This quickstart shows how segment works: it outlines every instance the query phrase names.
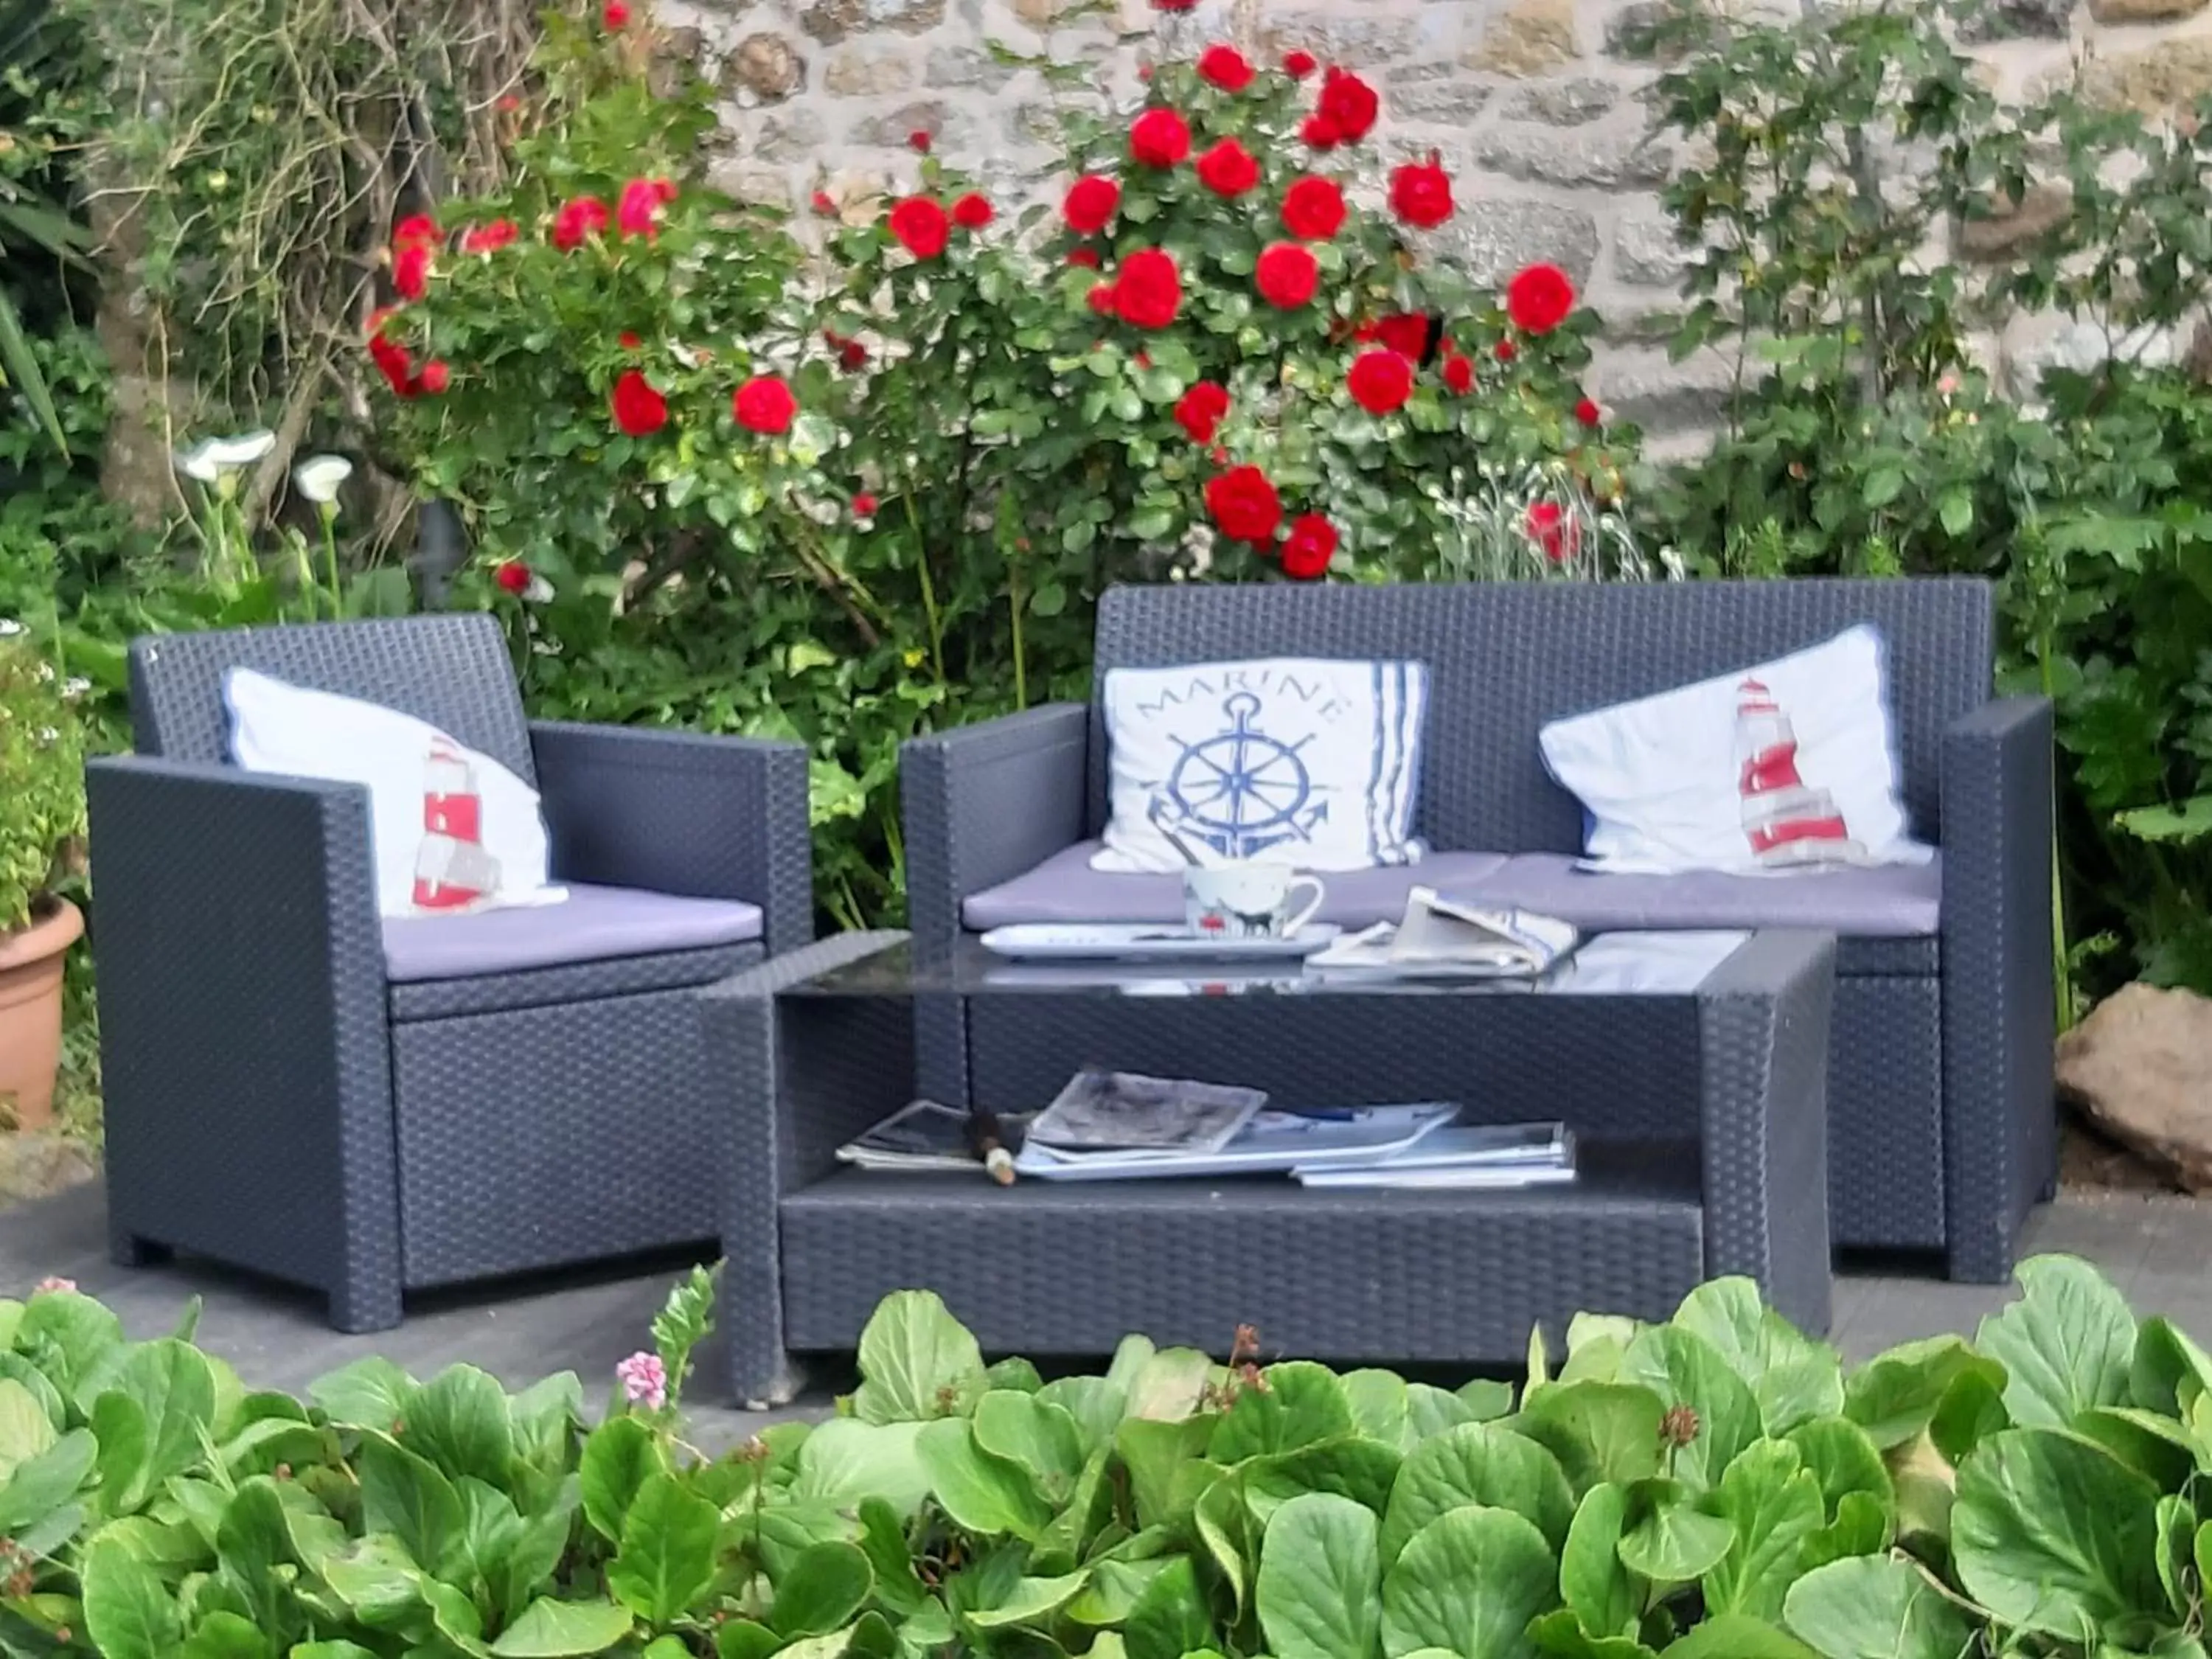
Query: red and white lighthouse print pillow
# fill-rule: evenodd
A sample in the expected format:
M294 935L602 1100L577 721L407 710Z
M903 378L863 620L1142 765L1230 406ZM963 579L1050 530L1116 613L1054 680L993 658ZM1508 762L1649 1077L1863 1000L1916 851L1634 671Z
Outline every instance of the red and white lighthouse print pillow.
M377 704L290 684L246 669L233 669L224 678L233 758L241 769L366 785L369 793L380 915L388 918L419 917L487 908L556 902L567 895L548 882L549 847L538 794L512 771L426 723Z
M1911 839L1904 807L1883 643L1874 627L1861 624L1814 648L1674 690L1550 724L1539 733L1544 760L1554 777L1583 803L1588 823L1583 867L1605 873L1673 873L1699 870L1759 874L1841 866L1926 862L1932 850Z

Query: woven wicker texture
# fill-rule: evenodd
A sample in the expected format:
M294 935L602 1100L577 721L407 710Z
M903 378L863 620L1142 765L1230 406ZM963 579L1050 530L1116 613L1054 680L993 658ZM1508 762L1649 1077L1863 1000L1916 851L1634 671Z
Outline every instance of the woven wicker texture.
M2039 698L1992 702L1955 727L1947 744L1944 776L1948 836L1945 866L1943 1019L1950 1265L1954 1278L1995 1284L2010 1275L2021 1224L2030 1206L2056 1178L2057 1151L2052 1062L2055 994L2051 913L2053 792L2051 709Z
M757 943L613 959L499 975L395 983L390 987L392 1018L397 1022L507 1011L708 984L761 961L765 952Z
M375 913L365 792L356 787L245 775L227 768L129 758L94 762L88 776L99 903L100 988L109 1216L119 1258L132 1260L139 1241L187 1249L325 1290L340 1328L380 1328L398 1321L399 1221L380 926Z
M232 667L246 667L292 684L374 702L420 718L535 783L530 744L505 641L496 621L487 614L457 614L151 636L134 641L131 653L131 698L137 749L143 754L211 763L228 758L228 720L222 698L222 678Z
M1946 1240L1945 1163L1940 981L1934 979L1856 977L1838 981L1828 1084L1832 1217L1837 1238L1863 1248L1942 1249Z
M728 1080L708 1061L693 989L580 1001L563 1006L410 1023L392 1030L405 1281L411 1289L715 1238L721 1221L718 1148L730 1112Z
M806 750L799 744L538 721L530 727L551 837L554 878L695 896L744 900L763 907L766 949L778 954L811 939L814 922Z
M1536 735L1547 720L1729 672L1820 642L1856 623L1876 623L1885 640L1909 809L1918 834L1939 836L1941 744L1945 727L1988 698L1994 662L1993 599L1987 583L1966 580L1654 585L1501 584L1425 586L1153 586L1114 588L1100 601L1097 666L1152 665L1276 655L1407 658L1426 662L1432 676L1417 827L1437 847L1491 851L1578 851L1583 830L1579 805L1544 772ZM1103 717L1094 704L1088 825L1095 832L1105 821Z

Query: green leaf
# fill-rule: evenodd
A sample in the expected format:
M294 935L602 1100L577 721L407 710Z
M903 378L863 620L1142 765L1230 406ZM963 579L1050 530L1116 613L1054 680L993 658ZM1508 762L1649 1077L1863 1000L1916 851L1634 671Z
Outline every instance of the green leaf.
M1122 1634L1128 1659L1179 1659L1206 1646L1212 1638L1212 1625L1188 1557L1177 1556L1152 1579L1133 1609Z
M1697 1489L1712 1486L1735 1456L1759 1437L1763 1420L1755 1395L1720 1352L1694 1333L1671 1326L1654 1326L1639 1334L1623 1358L1623 1380L1650 1389L1667 1407L1686 1406L1696 1414L1696 1434L1676 1452L1672 1467L1674 1474Z
M1237 1617L1242 1618L1254 1582L1253 1518L1242 1494L1238 1476L1224 1476L1207 1488L1194 1508L1194 1524L1200 1542L1224 1583L1228 1586Z
M1103 1559L1091 1565L1083 1589L1066 1604L1068 1617L1076 1622L1093 1628L1124 1625L1152 1581L1179 1558L1157 1558L1137 1561ZM1203 1514L1206 1506L1203 1499L1199 1508Z
M125 1504L135 1509L172 1477L187 1472L201 1459L215 1415L215 1378L207 1358L186 1343L164 1338L129 1349L114 1378L111 1390L130 1399L138 1407L145 1424L145 1452Z
M1805 1541L1826 1519L1820 1485L1802 1467L1797 1449L1787 1441L1769 1441L1755 1443L1731 1464L1712 1497L1715 1510L1733 1528L1734 1539L1726 1556L1702 1577L1704 1603L1709 1613L1734 1613L1768 1622L1781 1617L1786 1592L1798 1575L1801 1552Z
M1346 1497L1382 1514L1387 1511L1402 1462L1395 1448L1356 1437L1345 1437L1250 1460L1240 1467L1246 1500L1255 1519L1265 1522L1281 1504L1308 1492L1322 1492Z
M1340 1378L1356 1432L1367 1438L1409 1450L1413 1440L1409 1431L1407 1384L1394 1372L1370 1368L1347 1373Z
M1893 466L1874 468L1867 476L1862 489L1862 504L1869 510L1883 507L1896 501L1903 492L1906 481L1905 475L1901 469Z
M2063 1427L2086 1409L2126 1402L2136 1334L2135 1322L2124 1300L2096 1269L2076 1258L2048 1255L2023 1261L2015 1273L2023 1290L2021 1299L1981 1322L1975 1346L2003 1365L2008 1378L2002 1396L2013 1422L2021 1426Z
M548 1597L535 1601L490 1646L489 1651L499 1659L561 1659L602 1653L629 1638L633 1627L632 1615L624 1608L607 1601L562 1601Z
M2163 1316L2141 1321L2130 1363L2130 1391L2133 1405L2172 1418L2182 1417L2191 1402L2212 1391L2212 1357Z
M775 1631L787 1638L826 1634L848 1624L866 1603L873 1587L873 1573L867 1555L855 1545L838 1541L820 1543L804 1552L778 1581L768 1622Z
M1317 1492L1293 1499L1276 1511L1265 1529L1255 1595L1258 1616L1276 1659L1370 1659L1379 1635L1380 1564L1377 1522L1373 1511L1346 1498Z
M1974 520L1973 499L1966 489L1955 488L1943 491L1938 501L1938 518L1943 531L1953 538L1963 537L1972 526Z
M1211 1419L1164 1421L1133 1418L1123 1422L1115 1431L1115 1447L1128 1474L1138 1525L1179 1524L1182 1517L1176 1499L1178 1472L1198 1461L1212 1434Z
M1341 1381L1324 1366L1297 1360L1267 1368L1265 1389L1243 1388L1215 1428L1207 1455L1217 1463L1230 1467L1251 1457L1288 1450L1352 1432L1354 1425L1349 1398Z
M1806 1337L1763 1304L1753 1281L1743 1277L1727 1277L1706 1282L1692 1291L1679 1308L1674 1324L1709 1343L1752 1388L1766 1433L1776 1436L1811 1418L1833 1415L1844 1410L1844 1391L1840 1365L1832 1350Z
M507 1395L499 1383L486 1373L468 1365L454 1365L417 1390L406 1408L407 1444L453 1480L471 1475L494 1486L504 1487L510 1478L514 1451Z
M1553 1453L1575 1492L1584 1492L1602 1481L1621 1486L1659 1474L1663 1448L1660 1431L1665 1407L1658 1395L1647 1388L1625 1383L1577 1380L1550 1384L1529 1400L1512 1426L1516 1432L1537 1442Z
M178 1659L270 1659L276 1651L270 1638L251 1621L233 1612L220 1609L207 1616L197 1627L179 1653Z
M1814 1570L1792 1585L1786 1598L1785 1621L1790 1630L1826 1659L1954 1659L1969 1651L1970 1632L1963 1614L1911 1565L1897 1558L1870 1556L1837 1561Z
M107 1659L173 1659L184 1636L173 1599L159 1577L121 1545L95 1542L87 1553L80 1572L85 1626L96 1650ZM33 1310L50 1297L40 1297L31 1304Z
M1452 1392L1426 1383L1413 1382L1407 1384L1407 1434L1414 1444L1462 1424L1486 1420L1468 1403Z
M244 1591L256 1619L264 1628L277 1628L285 1593L277 1581L278 1568L289 1565L290 1545L283 1504L274 1482L267 1477L257 1477L241 1486L225 1509L217 1533L216 1547L222 1567Z
M1081 1431L1073 1417L1062 1407L1030 1395L996 1390L985 1393L977 1403L971 1425L975 1442L985 1452L1018 1465L1028 1473L1036 1491L1048 1504L1056 1508L1069 1502L1086 1459Z
M1659 1659L1654 1650L1633 1637L1597 1637L1587 1632L1571 1610L1561 1608L1539 1617L1530 1626L1529 1638L1542 1652L1557 1659ZM1425 1659L1425 1656L1416 1656L1409 1659Z
M1553 1546L1563 1544L1574 1514L1574 1499L1557 1460L1538 1443L1496 1424L1466 1424L1420 1443L1405 1458L1391 1494L1381 1534L1381 1553L1385 1564L1395 1563L1413 1536L1440 1516L1465 1504L1481 1504L1512 1511L1528 1519Z
M1729 1521L1697 1508L1681 1483L1663 1480L1641 1481L1629 1490L1620 1553L1624 1565L1663 1585L1695 1581L1720 1564L1734 1544L1735 1531Z
M93 1468L97 1449L94 1436L82 1430L74 1430L63 1436L46 1451L20 1465L0 1491L0 1534L18 1535L53 1514L76 1495Z
M375 1435L366 1435L360 1448L359 1469L364 1525L372 1532L387 1533L394 1536L416 1564L435 1574L460 1540L465 1520L461 1501L451 1483L427 1462Z
M1982 1443L1959 1470L1952 1519L1954 1556L1960 1581L1969 1595L2006 1625L2071 1638L2105 1621L2149 1613L2165 1601L2156 1571L2156 1489L2099 1447L2058 1431L2027 1427L2002 1432Z
M897 1291L884 1299L862 1331L857 1358L863 1382L853 1398L854 1413L865 1422L921 1421L967 1414L984 1389L985 1369L975 1339L954 1319L935 1292Z
M91 1402L79 1399L80 1391L100 1377L126 1344L121 1323L112 1311L93 1298L71 1291L52 1291L34 1296L25 1304L15 1334L14 1348L45 1372L64 1397L78 1401L82 1409Z
M1425 1648L1444 1648L1471 1659L1523 1659L1535 1651L1527 1632L1532 1620L1557 1604L1553 1554L1542 1533L1522 1516L1499 1509L1470 1506L1445 1514L1415 1534L1388 1572L1382 1589L1382 1651L1395 1659Z
M4 1480L19 1464L47 1450L58 1437L57 1425L38 1397L19 1381L0 1378L0 1480Z
M797 1474L789 1488L793 1498L853 1510L871 1496L888 1503L902 1518L913 1516L929 1493L929 1479L919 1455L917 1442L923 1425L918 1423L865 1424L855 1419L836 1418L817 1425L799 1449Z
M720 1514L714 1504L688 1490L675 1476L656 1473L641 1486L625 1517L621 1546L607 1570L607 1587L634 1613L651 1623L665 1624L685 1612L714 1580Z
M936 1499L958 1526L982 1535L1012 1534L1033 1544L1054 1519L1053 1509L1039 1497L1027 1473L1018 1464L985 1451L976 1444L969 1422L950 1419L924 1425L915 1445Z
M369 1356L309 1383L307 1393L331 1422L343 1426L368 1428L388 1433L403 1419L415 1385L406 1373L387 1359Z
M1619 1544L1626 1522L1626 1495L1619 1486L1603 1483L1589 1489L1578 1505L1561 1556L1559 1577L1562 1598L1583 1630L1600 1638L1632 1634L1644 1603L1644 1589L1619 1559Z
M2002 1388L2005 1377L2002 1366L1978 1355L1958 1335L1943 1335L1905 1344L1883 1353L1854 1372L1847 1382L1844 1415L1864 1429L1877 1448L1885 1450L1911 1440L1928 1428L1946 1392L1960 1376L1978 1369L1985 1372L1995 1387Z
M2002 1396L2004 1385L2002 1368L1991 1363L1990 1368L1976 1367L1961 1372L1947 1388L1929 1426L1929 1439L1942 1456L1955 1466L1962 1463L1981 1441L2012 1425Z
M586 1514L592 1525L611 1541L620 1542L627 1515L639 1491L652 1479L666 1472L665 1459L652 1431L638 1418L611 1417L588 1436L582 1449L579 1470L581 1495Z
M1737 1613L1724 1613L1707 1619L1664 1650L1662 1659L1818 1659L1805 1645L1765 1621Z
M969 1622L982 1629L998 1629L1038 1623L1074 1600L1084 1589L1091 1571L1088 1570L1051 1577L1024 1577L1018 1579L1005 1600L989 1608L975 1610L969 1614Z

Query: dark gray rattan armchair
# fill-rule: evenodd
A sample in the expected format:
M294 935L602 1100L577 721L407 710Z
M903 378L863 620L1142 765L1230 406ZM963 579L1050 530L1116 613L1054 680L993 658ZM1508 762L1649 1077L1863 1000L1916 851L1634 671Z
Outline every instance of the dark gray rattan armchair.
M811 937L806 756L799 745L526 720L500 628L478 614L142 639L131 653L137 754L88 768L99 934L110 1230L118 1261L183 1249L321 1289L339 1329L376 1330L400 1322L403 1291L716 1237L720 1126L728 1107L702 1048L696 988ZM571 905L431 921L379 921L365 790L357 786L245 773L228 764L222 678L233 665L406 711L498 761L542 792L556 880L571 886Z
M1413 879L1565 915L1585 927L1809 927L1841 935L1829 1077L1831 1218L1838 1243L1944 1251L1954 1278L1995 1282L2009 1274L2020 1223L2055 1176L2051 924L2051 724L2045 702L1993 699L1994 605L1985 582L1943 580L1601 586L1554 584L1418 587L1153 586L1108 592L1097 618L1097 670L1289 655L1419 659L1431 667L1431 702L1416 826L1433 851L1422 866L1334 880L1322 918L1356 926L1397 913ZM1941 849L1935 866L1776 880L1575 876L1581 809L1543 769L1536 735L1547 720L1730 672L1819 642L1861 621L1876 624L1887 641L1907 802L1915 833ZM918 951L941 950L966 932L1022 920L1181 920L1176 877L1097 876L1086 860L1106 817L1105 734L1094 705L1048 707L908 744L902 761L911 918ZM917 1039L927 1089L952 1099L992 1066L951 1001L923 1012Z

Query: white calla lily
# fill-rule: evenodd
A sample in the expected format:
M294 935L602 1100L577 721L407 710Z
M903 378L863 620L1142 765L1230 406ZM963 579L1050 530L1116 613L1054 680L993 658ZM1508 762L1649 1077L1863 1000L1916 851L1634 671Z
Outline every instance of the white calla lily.
M214 461L211 441L203 442L188 450L177 452L173 458L178 471L200 483L213 483L220 475L220 469Z
M294 479L301 496L319 506L335 502L340 489L353 472L353 465L346 457L331 454L311 456L294 470Z
M210 440L207 446L218 469L233 470L258 464L276 448L276 441L274 433L267 429L259 430L228 438Z

